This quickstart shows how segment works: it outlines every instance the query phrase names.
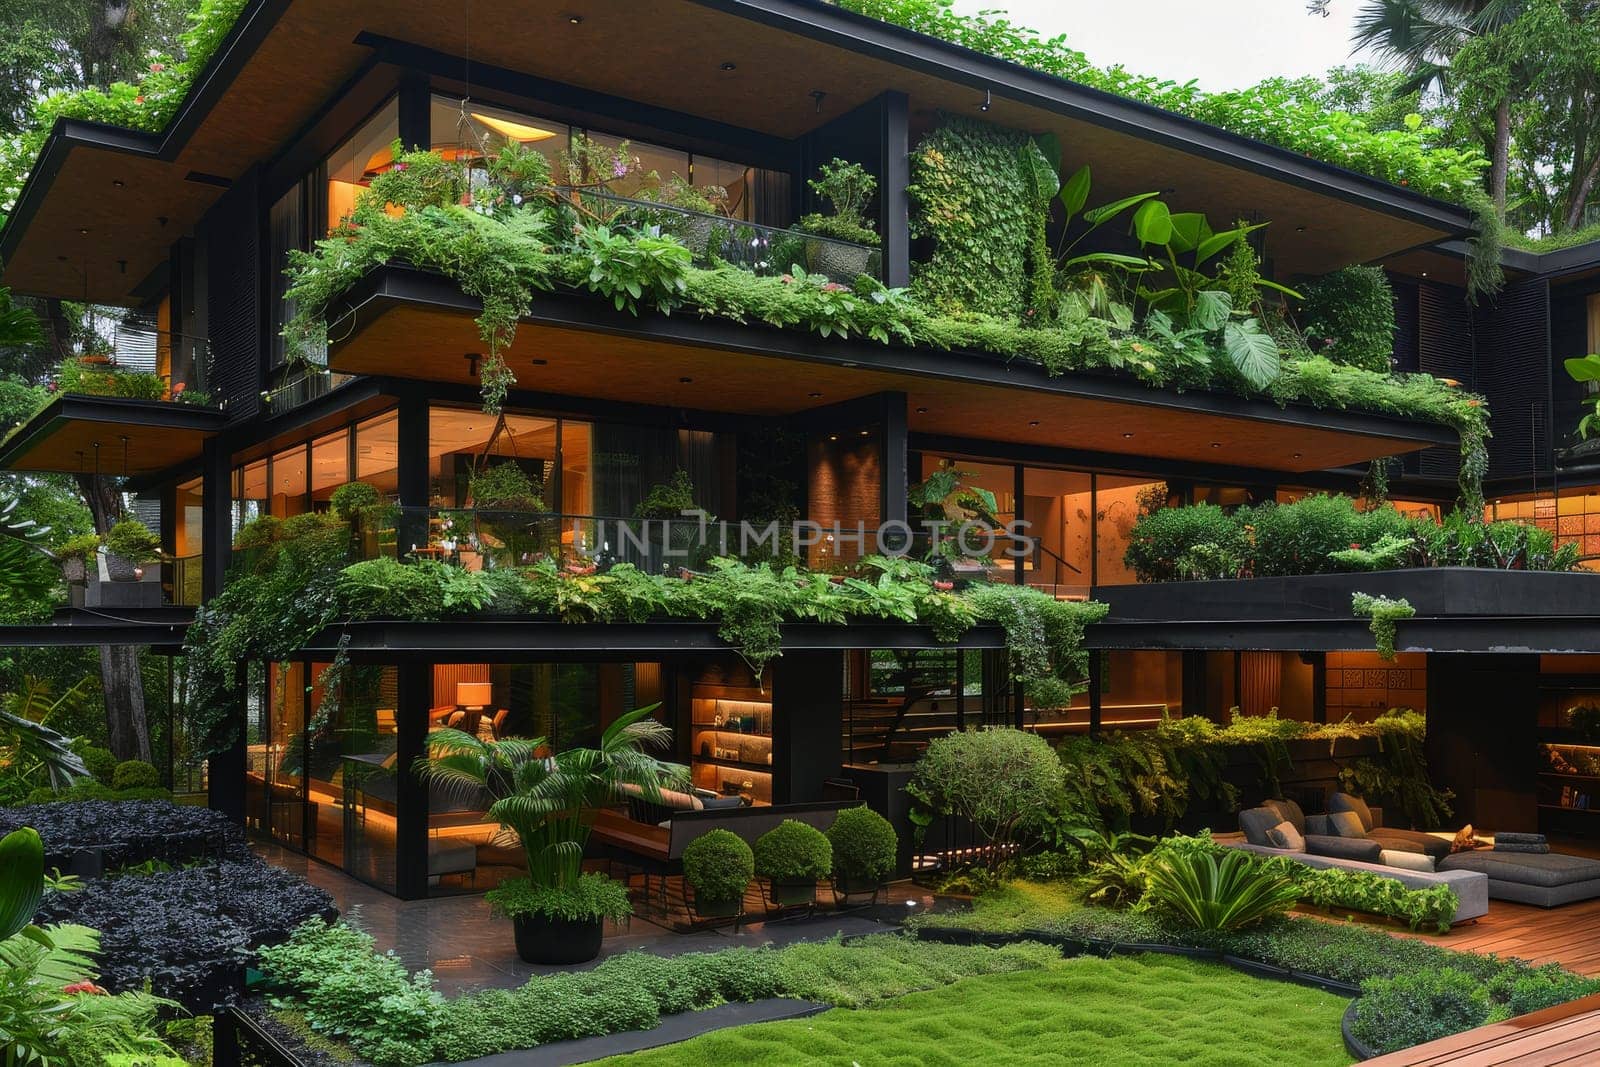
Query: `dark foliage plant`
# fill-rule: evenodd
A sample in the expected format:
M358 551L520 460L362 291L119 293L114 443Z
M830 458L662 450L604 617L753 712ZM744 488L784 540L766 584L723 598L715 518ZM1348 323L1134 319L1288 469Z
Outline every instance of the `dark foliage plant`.
M331 896L288 871L252 857L144 873L130 872L89 880L75 892L49 892L39 913L43 920L80 924L101 930L102 982L112 990L140 990L147 980L155 992L198 1012L232 1001L242 992L243 968L249 948L282 940L306 918L332 913Z
M99 849L106 869L134 865L151 859L176 864L203 857L245 858L250 854L239 829L221 811L154 800L126 801L92 800L0 808L0 834L29 825L40 832L51 865L63 865L73 854Z
M1303 314L1309 346L1338 363L1383 373L1390 369L1395 337L1394 296L1384 272L1378 267L1355 265L1332 272L1306 287Z

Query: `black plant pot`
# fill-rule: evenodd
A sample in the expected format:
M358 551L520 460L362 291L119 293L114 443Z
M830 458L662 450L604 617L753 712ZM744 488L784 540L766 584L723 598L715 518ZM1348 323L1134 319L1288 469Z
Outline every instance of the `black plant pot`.
M816 880L790 882L773 880L771 884L770 895L774 905L780 907L808 906L814 903L816 891Z
M702 918L728 918L737 916L742 912L744 903L743 896L729 898L725 900L714 900L701 897L697 892L694 899L694 910Z
M877 879L864 877L849 877L840 875L833 880L834 891L848 903L862 902L863 898L868 901L875 900L881 885Z
M604 920L600 918L589 920L559 920L540 915L524 915L513 918L515 943L519 957L526 962L538 964L569 964L586 962L598 956L603 940Z

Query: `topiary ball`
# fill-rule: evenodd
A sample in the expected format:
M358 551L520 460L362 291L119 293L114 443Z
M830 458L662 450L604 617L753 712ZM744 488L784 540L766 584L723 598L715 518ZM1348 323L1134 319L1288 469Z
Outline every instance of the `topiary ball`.
M745 891L754 874L755 861L752 849L745 841L727 829L715 829L689 843L682 852L683 876L694 889L697 899L712 902L728 902L742 899Z
M116 765L111 784L115 790L144 789L159 787L160 783L159 771L150 763L138 760L128 760Z
M73 752L78 755L93 778L104 785L111 785L117 764L116 757L106 749L81 740L72 745Z
M822 832L804 823L790 819L758 838L754 849L755 871L775 882L812 882L828 877L832 869L832 849L828 839Z
M841 810L826 834L833 853L833 873L835 878L858 884L882 884L894 871L898 848L898 836L889 821L869 807L862 806Z

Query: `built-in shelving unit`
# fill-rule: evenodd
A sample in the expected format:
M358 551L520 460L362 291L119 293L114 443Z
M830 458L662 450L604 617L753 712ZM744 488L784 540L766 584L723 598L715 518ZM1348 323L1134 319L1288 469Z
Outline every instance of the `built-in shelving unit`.
M754 687L734 686L703 681L694 683L691 695L691 770L694 786L726 796L741 796L750 804L771 804L773 795L773 713L770 695Z
M1600 711L1600 686L1592 676L1554 677L1543 680L1539 713L1540 764L1536 777L1536 797L1542 829L1589 834L1600 833L1600 819L1589 819L1590 815L1600 815Z

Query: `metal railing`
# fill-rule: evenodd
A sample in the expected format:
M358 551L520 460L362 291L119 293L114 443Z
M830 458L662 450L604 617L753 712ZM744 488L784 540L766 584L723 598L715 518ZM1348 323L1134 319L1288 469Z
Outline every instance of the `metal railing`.
M212 354L206 338L158 328L152 323L129 318L104 329L93 329L81 353L66 358L50 388L61 393L130 399L164 401L210 407L221 405L209 392L212 375Z
M697 265L709 267L726 263L765 277L789 274L797 267L839 284L850 285L861 275L882 279L882 257L879 249L868 245L750 222L647 200L632 199L598 191L573 189L561 191L584 217L610 226L625 225L643 231L676 237L690 249Z

